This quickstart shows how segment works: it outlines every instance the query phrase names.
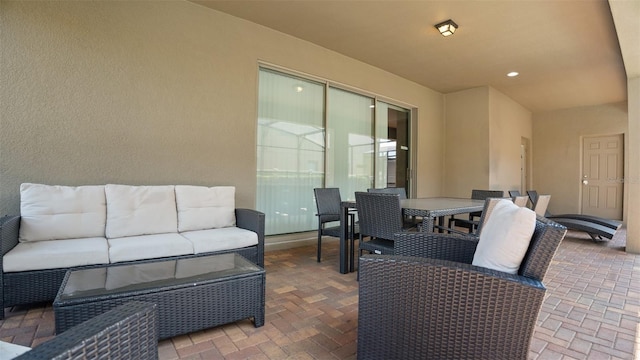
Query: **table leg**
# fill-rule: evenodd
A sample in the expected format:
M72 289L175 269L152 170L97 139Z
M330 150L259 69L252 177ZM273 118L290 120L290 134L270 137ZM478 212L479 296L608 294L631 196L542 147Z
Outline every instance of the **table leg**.
M428 232L433 232L434 230L434 218L430 216L423 216L423 222L422 227L423 225L423 230L421 231Z
M350 250L349 247L349 242L347 241L348 235L348 231L349 227L348 220L349 219L348 212L349 208L345 206L341 206L340 217L340 247L339 251L340 255L340 265L339 267L340 273L345 274L348 272L349 266L349 259L348 254Z

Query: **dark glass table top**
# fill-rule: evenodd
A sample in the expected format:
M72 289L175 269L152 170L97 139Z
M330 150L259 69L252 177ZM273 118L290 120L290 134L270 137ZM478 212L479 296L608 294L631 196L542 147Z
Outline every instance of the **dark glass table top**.
M230 253L225 254L197 257L185 259L164 260L124 265L113 265L88 269L70 270L67 275L56 301L66 301L83 298L113 295L124 292L142 291L155 288L162 288L174 286L189 286L231 277L252 274L265 271L238 254Z

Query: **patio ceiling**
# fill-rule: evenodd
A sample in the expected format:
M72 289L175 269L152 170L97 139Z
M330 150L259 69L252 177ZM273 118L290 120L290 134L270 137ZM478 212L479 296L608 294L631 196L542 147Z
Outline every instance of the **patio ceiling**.
M448 93L489 84L533 112L624 101L627 97L625 68L608 1L598 0L568 1L338 1L323 0L291 1L262 0L193 1L199 4L273 29L316 44L393 73L442 93ZM640 41L638 21L633 12L626 22L629 32L624 43L635 47ZM460 26L453 36L445 38L438 33L433 25L450 18ZM634 1L611 0L617 4L637 11ZM512 70L521 74L511 79L505 75Z

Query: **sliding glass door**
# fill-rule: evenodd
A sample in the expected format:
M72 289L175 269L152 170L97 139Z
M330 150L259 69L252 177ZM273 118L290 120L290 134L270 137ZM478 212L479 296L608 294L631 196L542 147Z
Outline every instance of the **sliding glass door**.
M317 227L316 208L313 196L313 188L324 186L324 108L325 86L315 82L264 70L260 70L257 135L257 191L256 208L265 213L266 234L279 234L306 231Z
M325 181L326 187L339 187L343 199L354 199L354 191L362 191L373 186L374 150L373 124L374 118L374 99L361 95L335 88L329 88L328 104L328 114L326 122L327 141L326 148L326 160Z
M326 82L314 81L264 68L260 68L259 82L257 158L257 195L256 208L265 213L266 235L291 233L314 230L318 227L313 187L339 187L343 199L354 199L354 193L373 187L401 186L408 187L407 170L409 162L399 163L400 158L408 159L408 111L377 100L373 97L331 86Z

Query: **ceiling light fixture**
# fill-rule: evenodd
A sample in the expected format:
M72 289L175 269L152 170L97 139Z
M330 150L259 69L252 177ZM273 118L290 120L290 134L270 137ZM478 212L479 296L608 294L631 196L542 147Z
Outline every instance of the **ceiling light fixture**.
M519 73L515 71L511 71L513 72L510 72L506 75L509 77L515 77L519 75Z
M458 27L458 25L452 20L450 19L435 25L435 27L442 35L446 37L454 34L454 33Z

